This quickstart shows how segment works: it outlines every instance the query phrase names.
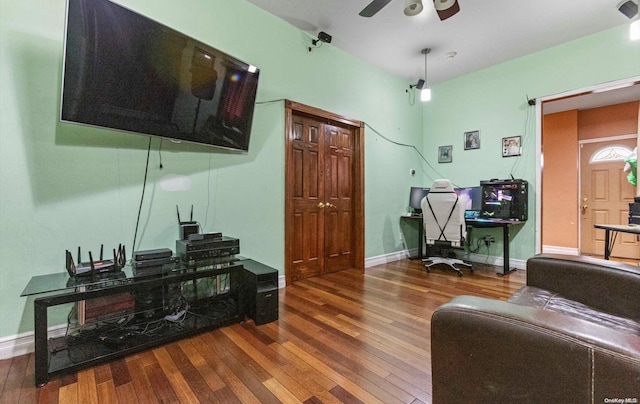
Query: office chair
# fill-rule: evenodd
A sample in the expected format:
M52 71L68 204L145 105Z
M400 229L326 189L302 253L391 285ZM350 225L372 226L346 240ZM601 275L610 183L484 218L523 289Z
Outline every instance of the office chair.
M466 236L466 226L464 217L465 207L464 197L458 197L450 181L446 179L436 179L433 184L427 196L422 199L421 203L424 227L427 246L431 245L435 247L438 256L432 256L422 260L428 273L432 265L445 264L457 272L458 276L462 276L462 271L456 265L464 267L473 271L471 264L456 258L453 249L463 249Z

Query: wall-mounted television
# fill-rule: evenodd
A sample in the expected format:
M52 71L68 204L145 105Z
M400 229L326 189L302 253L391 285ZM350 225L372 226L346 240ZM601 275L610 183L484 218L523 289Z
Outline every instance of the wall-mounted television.
M108 0L68 0L64 54L61 121L76 123L245 151L248 150L259 75L258 69L210 46L187 36Z

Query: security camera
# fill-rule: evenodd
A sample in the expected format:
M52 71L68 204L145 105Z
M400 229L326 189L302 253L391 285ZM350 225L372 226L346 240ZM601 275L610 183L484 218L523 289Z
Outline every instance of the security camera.
M630 19L634 18L638 13L638 4L636 3L632 0L626 0L618 4L618 10Z
M312 41L313 45L315 46L318 42L331 43L332 39L332 36L323 31L321 31L318 35L318 39Z

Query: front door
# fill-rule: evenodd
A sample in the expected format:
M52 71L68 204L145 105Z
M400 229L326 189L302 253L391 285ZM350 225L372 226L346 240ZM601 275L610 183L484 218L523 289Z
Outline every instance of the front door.
M634 138L581 144L580 157L580 185L581 189L580 202L581 231L580 248L582 254L604 255L604 246L605 230L595 229L594 224L628 224L629 203L633 202L635 189L626 179L626 174L623 170L624 165L623 158L624 152L632 150L638 141ZM635 235L620 233L617 238L612 251L612 256L621 258L640 259L640 245Z

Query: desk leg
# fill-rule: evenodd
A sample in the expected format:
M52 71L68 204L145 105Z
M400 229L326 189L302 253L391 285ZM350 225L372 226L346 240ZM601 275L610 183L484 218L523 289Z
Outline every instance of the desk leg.
M424 233L424 224L423 219L420 219L419 227L418 232L418 259L422 260L424 257L423 251Z
M509 224L504 224L501 226L503 230L503 272L497 272L497 276L502 276L506 275L516 270L510 268L510 254L509 239L510 241L509 232Z
M604 258L605 260L609 260L611 252L612 246L610 246L610 230L606 228L605 233L604 252Z
M34 302L34 331L35 353L35 384L39 387L44 386L48 381L48 348L47 344L48 338L48 333L47 329L48 321L47 314L48 306L37 299Z

